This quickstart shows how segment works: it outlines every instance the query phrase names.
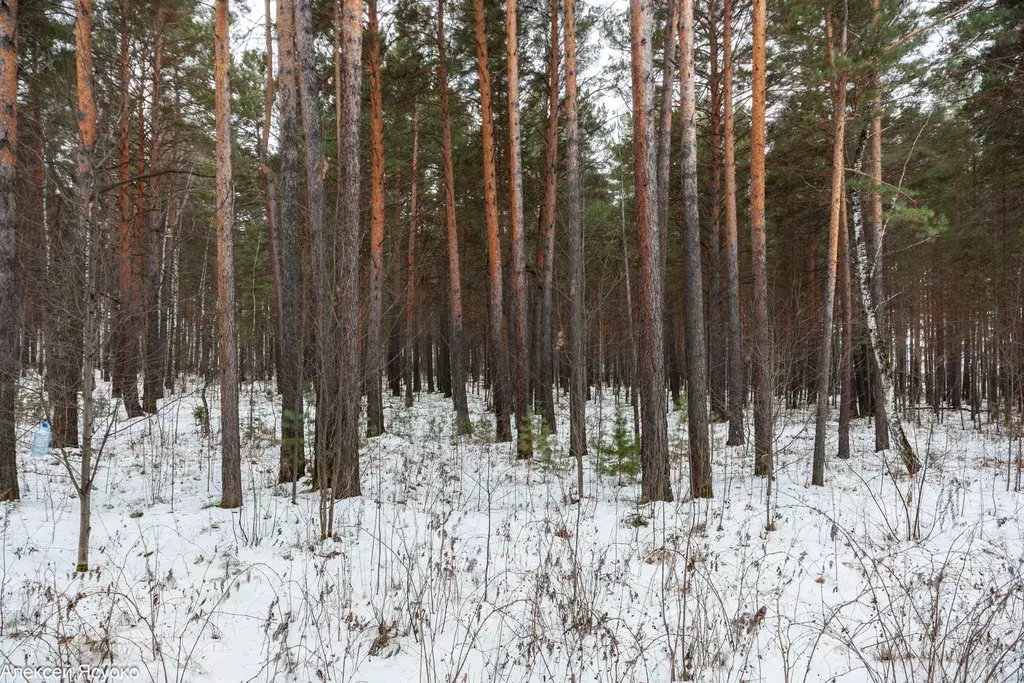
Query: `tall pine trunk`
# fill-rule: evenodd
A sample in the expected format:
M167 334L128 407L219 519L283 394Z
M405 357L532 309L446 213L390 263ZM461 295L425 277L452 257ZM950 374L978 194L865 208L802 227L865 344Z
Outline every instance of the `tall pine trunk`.
M634 171L635 185L635 224L638 247L639 279L638 354L643 360L639 368L640 380L642 499L649 501L671 501L673 497L670 481L665 405L662 309L663 273L659 272L661 262L659 238L650 193L655 171L650 152L651 136L648 124L648 92L651 69L651 24L649 0L631 0L630 9Z
M683 240L685 267L685 308L686 324L685 347L687 367L687 404L691 492L692 498L712 498L713 494L708 421L706 346L704 331L703 277L701 271L701 240L698 207L699 202L697 168L696 114L694 62L694 23L693 0L680 0L679 25L682 137L682 190L684 207L683 224Z
M669 233L669 187L671 152L671 139L673 112L673 97L675 90L675 71L677 52L676 41L679 31L680 0L668 0L664 39L664 48L662 64L662 85L657 133L656 162L656 177L650 179L654 190L656 206L656 226L659 242L659 269L663 280L666 270L669 247L668 237ZM672 343L673 333L669 315L663 313L664 331L669 359L673 359ZM668 302L665 298L666 293L663 285L664 310L668 311Z
M655 229L658 235L659 249L659 271L662 282L662 292L663 310L662 315L664 343L671 395L675 405L681 405L680 386L680 359L676 349L676 337L671 310L667 298L667 288L664 283L669 247L669 182L671 154L671 135L673 112L673 95L675 90L674 68L676 64L676 39L678 32L678 7L680 0L668 0L664 39L664 48L662 64L662 85L657 132L657 146L652 145L648 150L649 156L653 153L656 164L654 174L649 178L656 208L655 219ZM645 106L645 111L653 108L654 85L652 81L645 96L653 102ZM650 125L653 125L653 109L650 113Z
M850 239L847 212L845 172L839 230L839 270L838 277L841 312L842 316L840 374L841 382L838 436L839 436L838 457L842 459L850 458L850 430L852 390L852 307Z
M340 414L339 399L340 383L339 370L337 313L335 308L334 231L328 231L325 222L325 202L322 169L324 164L321 123L319 117L319 95L316 85L313 56L310 0L298 0L294 5L294 32L299 85L301 94L301 109L306 161L307 223L312 256L311 260L316 322L316 422L314 478L320 488L333 488L340 444L339 423Z
M516 418L517 442L517 454L521 459L533 456L528 411L529 371L527 313L527 302L524 239L519 99L519 60L516 0L506 0L506 33L508 85L509 153L509 191L510 211L512 322L514 330L514 348L513 401Z
M580 141L579 136L575 4L575 0L564 0L565 22L564 26L565 72L566 93L565 112L567 187L567 218L570 318L569 326L570 408L570 456L577 460L577 494L581 499L583 495L582 459L587 450L585 415L585 400L586 368L585 357L586 329L584 305L584 262L582 228L582 183L580 169Z
M816 371L816 391L817 395L815 436L813 456L812 485L824 486L825 445L830 393L834 304L842 197L843 190L846 90L847 77L844 70L833 82L833 136L831 198L828 231L828 247L820 332L818 365ZM831 16L826 15L826 42L830 67L835 70L836 58L836 48ZM847 21L844 15L838 49L840 57L845 60Z
M279 210L276 225L277 262L280 272L280 286L277 296L281 322L280 385L282 396L282 437L279 481L297 481L305 474L303 398L302 380L303 368L303 294L302 251L300 241L300 195L297 109L298 103L294 0L277 0L277 38L279 54L278 91Z
M751 133L750 207L753 274L754 331L753 338L755 448L755 474L768 477L770 482L773 476L773 366L768 314L765 215L766 56L766 0L753 0L752 27L753 49Z
M233 227L233 192L231 150L231 123L229 71L230 61L228 0L217 0L215 11L216 194L217 198L217 281L219 325L221 412L222 483L222 507L234 508L242 505L242 494L238 412L239 389L238 384L238 361L232 231Z
M461 278L458 229L456 224L454 170L449 112L444 21L444 0L438 0L438 26L437 33L438 53L437 77L439 85L445 206L445 222L448 242L449 300L449 310L447 335L442 335L442 343L447 342L448 354L442 354L443 370L447 370L449 386L455 412L455 431L457 435L467 435L471 433L466 392L465 364L463 355Z
M879 330L884 334L885 327L884 306L884 286L883 265L884 231L882 196L880 191L882 179L882 117L883 111L881 81L875 63L877 72L873 74L874 96L872 111L870 143L871 160L870 177L873 184L871 195L871 227L869 237L873 293L877 308L876 313ZM889 449L889 431L887 421L887 407L879 376L880 368L873 363L873 381L875 428L875 450L880 451ZM872 0L873 20L877 27L881 19L880 0Z
M404 363L405 407L412 407L414 390L418 390L419 369L413 358L418 358L419 334L419 291L418 287L419 273L417 269L418 194L419 164L419 111L418 104L414 102L412 125L413 135L411 165L412 181L410 195L409 226L407 254L406 325L404 341Z
M360 111L362 87L362 0L342 0L341 37L341 96L339 162L341 184L339 196L340 248L337 254L339 277L337 284L341 350L339 449L340 458L335 467L332 488L336 498L345 498L361 495L359 456L358 450L360 403L359 357L359 236L360 161L359 156ZM313 102L312 64L310 62L310 79L303 78L304 93L310 94L308 101ZM304 30L309 24L309 0L300 0ZM317 120L316 131L318 136L320 128ZM312 31L303 31L310 37ZM303 56L304 71L307 62Z
M141 416L143 412L139 396L137 382L139 352L137 334L138 304L136 297L134 262L139 245L136 243L132 221L132 209L128 195L129 187L130 140L129 129L130 114L129 103L129 86L130 70L129 35L127 19L128 5L127 0L121 0L120 73L119 77L120 97L118 179L117 197L118 205L117 238L119 298L115 328L114 389L121 397L129 418Z
M541 212L541 227L538 248L538 271L540 275L538 329L534 331L538 338L537 383L537 403L540 414L550 434L556 433L557 429L554 409L553 386L553 341L552 318L555 232L557 189L558 129L559 98L558 93L559 70L558 17L558 0L550 0L550 28L548 78L548 106L544 155L544 191Z
M721 103L721 80L718 61L719 50L718 21L718 10L716 0L708 0L709 77L709 122L708 191L709 196L708 239L708 288L709 292L708 319L709 388L711 403L711 420L718 422L727 419L728 414L726 396L728 335L724 328L722 279L721 274L721 186L722 164L721 152L722 136Z
M486 23L483 0L474 0L474 28L481 103L483 159L483 174L485 198L485 219L487 234L489 294L488 322L493 404L496 422L496 441L511 441L509 418L507 378L507 357L504 333L503 282L502 274L501 237L498 219L494 140L494 129L491 99L491 80L488 62Z
M370 151L371 167L370 172L371 190L370 213L370 262L366 344L367 432L368 437L378 436L385 431L381 381L381 330L383 274L384 210L384 157L382 92L380 67L381 39L378 24L376 0L369 0L368 49L368 69L370 97Z
M156 2L153 54L152 59L152 82L150 106L150 190L148 216L145 226L145 253L146 259L145 344L143 395L143 408L146 412L155 413L157 409L157 400L163 397L163 354L159 327L160 323L160 294L163 257L163 218L160 197L162 124L160 115L163 67L163 33L166 17L166 10L162 0Z
M743 374L742 328L740 306L738 241L733 92L732 31L732 8L735 0L724 0L723 60L724 138L725 205L725 243L727 278L728 360L728 401L729 427L727 445L732 446L742 445L745 441L744 426L744 411L746 391Z
M18 320L16 309L18 299L15 215L17 168L17 113L18 67L17 42L18 24L16 3L5 3L0 6L0 500L18 500L20 496L17 470L15 420L15 398L19 369L17 350Z

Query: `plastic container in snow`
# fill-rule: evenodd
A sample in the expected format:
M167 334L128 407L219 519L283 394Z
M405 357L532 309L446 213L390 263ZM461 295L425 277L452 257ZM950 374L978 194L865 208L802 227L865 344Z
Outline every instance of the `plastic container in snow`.
M47 457L50 453L50 446L52 435L50 425L48 421L44 421L36 433L33 441L32 452L32 457Z

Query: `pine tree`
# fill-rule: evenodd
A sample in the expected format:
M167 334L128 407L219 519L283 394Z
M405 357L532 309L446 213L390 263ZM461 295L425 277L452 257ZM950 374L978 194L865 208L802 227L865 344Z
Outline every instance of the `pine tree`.
M338 458L332 469L332 490L334 498L347 498L361 495L359 452L358 447L359 435L360 390L358 349L359 299L359 128L362 85L362 0L342 0L341 37L341 80L339 170L342 176L339 197L339 269L340 277L336 287L339 293L341 378L339 403L340 411ZM309 92L313 85L303 78L304 92ZM300 0L300 8L308 8L308 0ZM333 532L333 516L328 525L328 534ZM316 101L311 97L303 101Z
M847 77L845 69L834 76L832 84L833 116L832 181L828 231L828 250L821 321L820 353L817 370L817 390L816 423L813 460L812 485L824 486L826 425L829 405L832 361L833 312L834 308L841 211L843 201L845 158L844 154ZM846 58L847 36L847 6L844 1L844 12L837 47L831 15L826 15L826 45L831 69L835 71L837 61Z
M371 152L370 251L369 300L367 320L366 351L367 435L374 438L385 431L381 383L381 342L380 338L382 307L384 222L384 133L381 76L381 38L378 23L376 0L369 0L368 49L368 69L370 93L370 148Z
M17 3L0 5L0 500L18 500L20 496L17 468L15 422L15 398L19 369L17 352L18 320L14 307L17 300L17 286L15 230L17 145L18 46L17 39L18 28Z
M302 349L303 289L302 252L299 239L300 207L299 158L297 112L298 99L295 45L295 17L293 0L277 0L277 41L279 52L278 87L279 212L276 217L276 250L274 267L279 273L279 285L276 289L281 336L279 380L282 396L282 445L279 481L297 481L305 472L302 376L303 366Z
M448 245L449 303L449 316L448 355L450 366L451 395L455 412L456 435L468 435L471 431L465 382L465 370L462 339L462 305L459 243L455 207L455 183L449 112L444 21L444 0L438 0L437 21L437 37L438 51L437 78L439 87L445 205L445 221Z
M738 446L745 443L743 416L746 393L743 374L742 328L740 310L739 267L738 245L734 114L733 91L733 27L732 9L734 0L724 0L723 60L724 147L725 201L725 246L727 275L726 279L728 334L728 402L729 428L727 445Z
M772 456L774 435L773 408L772 350L769 329L767 291L767 267L765 217L765 168L766 58L766 0L753 0L752 36L753 46L751 137L750 201L753 274L754 333L753 338L755 448L755 474L768 477L770 483L774 475Z
M639 263L639 356L645 360L639 364L641 432L642 498L646 500L671 501L673 497L670 484L665 406L662 331L662 293L663 273L660 272L659 240L650 195L654 166L649 152L651 137L648 126L647 105L651 66L651 25L649 0L631 0L630 7L633 120L633 137L635 193L635 218Z
M547 88L548 102L544 148L544 188L540 219L541 225L537 251L537 269L539 273L538 312L537 316L538 324L535 329L537 353L536 403L545 427L553 434L557 432L552 386L554 382L552 348L552 317L557 189L558 132L559 104L558 90L559 81L558 0L550 0L549 25L550 29Z
M684 208L683 221L683 238L685 258L687 401L691 494L693 498L713 498L707 403L707 361L704 328L704 308L700 229L698 212L696 110L693 55L694 47L694 23L693 0L680 0L679 29L682 135L682 176Z
M583 458L587 450L585 414L586 384L584 291L582 216L582 184L580 166L580 141L578 107L575 0L564 0L564 14L565 86L566 92L565 112L567 185L567 220L570 315L569 329L570 409L570 454L577 462L577 495L583 499Z
M513 402L516 416L517 454L520 458L532 457L528 409L529 368L528 347L526 275L524 239L519 98L519 57L516 0L506 0L506 41L508 62L509 176L510 230L512 275L511 280L514 338Z
M496 438L499 442L512 440L509 423L507 379L507 355L505 345L501 240L498 218L494 141L494 123L491 100L491 81L487 50L486 19L482 0L473 0L474 14L474 29L481 103L481 122L483 157L483 176L485 200L485 219L487 234L489 298L488 321L492 392L492 399L496 422Z
M217 225L217 280L220 346L219 360L221 397L221 445L222 507L233 508L242 506L241 464L238 415L239 390L235 295L233 238L234 207L231 150L231 102L229 76L231 57L229 41L229 26L230 22L228 0L217 0L215 8L216 155Z

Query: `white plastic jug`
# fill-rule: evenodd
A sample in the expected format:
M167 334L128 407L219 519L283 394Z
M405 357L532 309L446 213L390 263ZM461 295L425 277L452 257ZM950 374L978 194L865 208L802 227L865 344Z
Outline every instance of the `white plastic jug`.
M49 451L52 435L50 425L48 421L44 421L35 434L32 449L32 457L47 457L51 451Z

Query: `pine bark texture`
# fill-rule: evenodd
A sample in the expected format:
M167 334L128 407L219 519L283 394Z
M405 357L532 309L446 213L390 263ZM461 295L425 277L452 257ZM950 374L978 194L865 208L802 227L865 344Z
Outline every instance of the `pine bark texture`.
M0 3L0 500L18 500L20 496L17 471L15 419L15 397L19 372L17 349L19 318L16 307L18 299L16 241L17 110L18 72L17 37L18 33L17 2Z
M162 132L161 97L163 82L163 35L166 18L166 10L163 2L158 0L155 7L150 110L149 199L145 223L145 255L146 263L144 327L145 337L143 396L142 405L145 412L156 413L158 399L163 398L163 352L160 331L160 297L163 255L164 221L160 197Z
M517 455L521 458L530 458L532 454L528 408L529 374L529 357L527 319L527 300L524 238L519 98L519 56L516 0L506 0L506 31L508 90L509 154L509 192L510 214L512 319L514 342L513 402L516 419L517 443Z
M846 75L845 70L833 84L833 132L831 198L828 231L828 245L822 309L816 384L817 399L816 410L816 423L812 470L812 485L824 486L825 449L832 363L833 315L836 283L839 236L845 162L844 153L846 94ZM831 19L826 19L826 41L830 65L834 70L836 62L836 48ZM844 20L838 49L841 56L845 57L846 25Z
M746 391L743 374L743 346L740 304L738 238L736 192L735 144L733 91L732 8L735 0L724 0L723 59L725 212L725 240L728 337L728 404L729 426L727 445L738 446L745 443L744 422L744 412Z
M642 475L641 498L648 501L671 501L673 497L670 480L664 386L664 365L662 315L663 300L662 296L663 274L659 273L660 259L660 246L650 194L654 168L649 150L651 143L647 110L649 96L647 92L651 70L651 24L649 0L630 0L632 96L633 108L635 204L635 225L638 248L639 307L638 326L638 353L643 362L639 364L641 428L641 463Z
M548 106L544 154L544 191L541 212L541 228L538 249L538 271L540 275L538 328L535 332L538 338L537 383L537 398L538 410L547 429L553 434L557 431L554 408L553 385L555 379L553 373L553 341L552 318L555 243L555 224L557 213L557 180L559 97L559 57L558 0L550 0L550 25L548 80Z
M578 103L575 0L564 0L565 86L566 90L565 121L567 192L566 224L568 253L570 315L569 326L569 361L570 375L569 388L570 410L570 455L580 463L587 450L585 423L586 378L587 372L585 357L586 331L584 303L584 264L582 222L582 182L580 170L580 143ZM578 479L578 495L582 496L582 482Z
M752 252L754 323L752 359L754 370L755 474L773 478L773 366L768 314L765 212L766 62L766 0L753 0L752 25L753 42L752 59L751 160L750 181L751 244Z
M361 495L360 468L358 447L361 385L359 369L359 278L360 114L362 87L362 0L342 0L341 35L341 88L339 166L341 181L339 196L340 245L337 254L339 278L337 285L341 371L339 407L339 457L333 469L332 489L336 498L347 498ZM310 93L314 83L303 78L304 93ZM309 0L300 0L300 7L308 7ZM312 96L304 101L315 101Z
M445 222L448 245L449 297L448 333L446 337L448 349L447 358L451 395L455 412L455 431L458 436L471 434L471 424L469 419L462 334L462 318L463 314L458 230L456 222L454 170L449 112L444 21L444 0L438 0L438 29L437 38L439 55L437 69L437 79L439 84L445 207Z
M129 199L130 143L129 125L131 112L129 106L129 87L131 63L129 49L129 35L127 18L128 6L127 0L122 0L120 5L121 19L119 87L120 91L120 115L118 123L119 141L117 202L118 206L117 238L119 298L115 324L114 391L121 397L129 419L143 415L137 384L139 353L137 335L138 305L136 293L138 277L134 265L139 246L136 242L132 220L132 207Z
M420 344L419 325L419 290L418 285L420 274L417 269L418 206L419 152L419 107L414 103L412 126L413 135L411 165L412 180L410 194L409 225L407 253L406 327L404 341L404 361L405 407L413 407L414 389L418 391L419 370L413 358L418 358L417 350Z
M675 90L675 70L677 59L676 39L681 30L680 26L681 0L668 0L663 50L662 86L658 128L656 198L660 262L661 273L665 274L669 247L669 184L671 157L671 141L673 110L673 94ZM664 306L668 308L667 299ZM680 78L682 76L680 64Z
M217 200L217 279L219 327L219 358L221 401L221 443L222 507L233 508L242 506L241 469L238 408L239 388L233 248L233 194L231 148L231 122L229 70L231 59L229 41L229 13L228 0L217 0L215 10L216 190Z
M383 107L381 77L381 39L379 31L376 0L369 0L368 49L369 100L370 108L370 179L371 185L370 218L369 283L366 345L367 437L373 437L381 434L385 431L381 380L381 329L383 278L384 214L384 158Z
M300 197L297 107L298 101L295 43L295 17L293 0L277 0L277 38L279 54L278 91L279 212L276 218L276 241L280 286L277 294L281 329L281 350L280 387L282 395L282 437L279 482L296 481L305 474L303 397L301 376L303 368L303 291L302 254L300 242Z
M685 265L685 303L686 326L685 347L687 367L687 405L691 494L692 498L712 498L713 494L708 419L707 392L707 361L704 328L704 310L701 241L698 207L699 203L697 165L696 111L694 61L694 23L693 0L679 0L679 44L681 95L682 143L683 242Z
M838 437L839 435L838 457L842 459L850 458L850 437L852 366L852 308L850 240L847 213L845 178L844 182L839 231L839 261L838 284L842 319L841 324L840 393Z
M473 0L477 63L481 102L484 192L485 196L485 219L487 234L489 288L488 320L492 399L496 423L496 440L500 442L511 440L509 416L507 377L507 356L505 343L501 238L498 217L494 140L494 128L491 98L491 80L488 58L486 30L486 19L482 0Z
M708 233L708 334L710 413L710 419L715 422L727 420L727 378L728 336L724 327L723 310L723 294L721 268L721 228L722 122L721 111L722 107L721 76L719 62L718 6L716 0L709 0L707 12L709 51L709 118L708 189L709 200Z
M318 113L318 95L314 73L310 0L297 0L294 4L294 43L298 69L297 78L301 94L302 127L305 146L307 207L306 222L310 242L313 296L315 308L316 346L316 417L314 478L319 487L334 487L340 442L341 398L343 394L339 352L340 331L338 325L340 309L336 310L335 257L335 232L325 225L325 204L323 174L324 160L322 144L322 128ZM339 151L339 173L344 173L341 156Z
M882 179L882 119L883 111L882 90L879 75L874 73L874 94L871 123L870 146L870 175L873 185L871 195L871 228L869 238L871 250L872 284L878 325L884 336L885 325L884 304L884 270L883 266L884 230L882 196L880 191ZM875 420L875 450L880 451L889 449L889 430L887 422L887 407L884 394L878 376L881 370L876 364L873 369L876 380L873 384L874 397L873 404ZM877 28L881 18L880 0L872 0L873 20Z

